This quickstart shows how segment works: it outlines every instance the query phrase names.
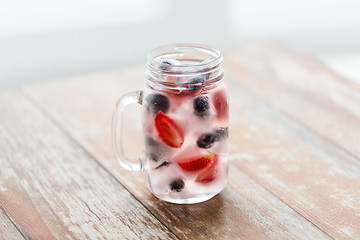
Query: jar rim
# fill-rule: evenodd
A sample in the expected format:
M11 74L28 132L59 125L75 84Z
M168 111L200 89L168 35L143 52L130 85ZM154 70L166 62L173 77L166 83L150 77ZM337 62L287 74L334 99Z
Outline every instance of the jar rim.
M221 51L205 45L189 43L176 43L162 46L154 49L149 52L147 58L147 70L146 77L152 84L161 85L166 88L179 89L196 89L205 87L213 84L219 81L223 78L224 72L222 68L223 60Z
M221 51L206 45L201 44L187 43L173 43L175 44L170 44L159 47L152 50L147 54L147 66L150 70L160 72L180 72L183 74L189 74L198 72L200 69L203 73L204 69L210 69L222 63L223 59ZM160 68L163 64L162 60L169 60L176 60L171 63L171 70L164 68ZM189 64L192 62L194 64Z

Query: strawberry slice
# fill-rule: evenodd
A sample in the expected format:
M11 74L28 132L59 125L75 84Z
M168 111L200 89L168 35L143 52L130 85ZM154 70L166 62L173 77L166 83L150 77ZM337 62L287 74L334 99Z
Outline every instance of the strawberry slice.
M217 174L218 170L218 164L219 160L217 155L214 154L215 156L213 160L211 165L207 168L202 171L196 179L195 181L201 183L206 183L210 182L214 180Z
M219 91L215 93L214 93L212 101L215 109L216 114L219 119L224 119L228 118L228 113L229 109L228 104L228 100L227 100L225 91Z
M184 141L184 137L181 128L176 124L174 120L173 120L162 112L160 110L155 117L155 127L159 137L165 144L171 147L176 148L180 148L182 145Z
M205 168L209 166L213 161L216 156L215 154L209 154L209 155L197 157L194 157L177 162L177 163L181 169L182 168L185 171L190 172L194 172Z

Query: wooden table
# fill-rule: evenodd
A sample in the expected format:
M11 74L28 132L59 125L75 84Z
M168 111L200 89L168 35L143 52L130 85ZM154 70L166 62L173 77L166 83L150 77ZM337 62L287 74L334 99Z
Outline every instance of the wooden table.
M129 172L120 168L113 156L110 138L110 128L112 109L116 99L123 93L141 88L144 81L144 66L125 69L118 71L74 77L3 92L0 98L0 239L228 239L360 239L360 86L336 74L318 62L275 43L258 43L225 52L226 83L229 87L231 108L230 135L231 149L229 178L228 185L223 192L205 203L192 205L176 205L160 201L147 191L143 172ZM128 129L126 141L130 154L137 155L141 149L139 113L131 110L127 115L127 121L136 122Z

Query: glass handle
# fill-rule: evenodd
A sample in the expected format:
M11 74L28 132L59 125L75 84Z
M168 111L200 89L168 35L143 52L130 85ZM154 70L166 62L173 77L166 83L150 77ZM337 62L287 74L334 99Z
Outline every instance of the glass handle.
M112 140L113 150L119 164L124 168L131 171L138 171L142 170L142 160L141 156L133 158L127 157L124 151L122 136L123 132L123 116L125 108L129 105L135 103L142 104L142 91L139 90L125 94L119 98L115 106L113 111L112 128Z

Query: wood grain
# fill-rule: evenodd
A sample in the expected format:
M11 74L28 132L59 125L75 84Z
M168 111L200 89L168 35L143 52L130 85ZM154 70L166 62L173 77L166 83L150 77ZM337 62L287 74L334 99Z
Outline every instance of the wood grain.
M25 239L13 224L10 220L5 214L4 212L0 210L0 239L12 240L19 239Z
M281 201L250 178L236 167L231 165L229 176L229 184L222 193L209 201L201 204L191 205L175 205L166 203L158 200L153 196L148 193L144 199L149 208L173 229L176 234L184 239L332 239L327 235L321 231Z
M120 184L100 166L96 162L92 157L47 118L22 95L16 92L0 94L0 107L2 115L0 119L0 163L1 167L0 190L0 206L16 224L23 235L29 239L156 239L178 239L168 230Z
M112 108L117 98L124 93L141 87L143 80L143 73L140 67L124 71L74 78L65 82L55 82L39 86L28 87L25 91L43 111L50 114L58 124L64 127L74 139L81 144L111 173L178 236L185 239L231 239L235 238L254 239L309 239L313 238L320 239L325 239L329 237L321 231L251 179L236 167L231 168L228 188L220 195L206 203L192 206L185 206L169 204L158 200L150 194L145 185L143 174L129 172L120 168L113 158L110 139L110 127ZM139 134L141 126L134 126L127 135L127 141L132 142L130 152L139 152ZM139 118L138 115L129 112L128 117L133 118ZM71 96L76 96L76 100L64 97L64 93Z
M327 141L349 153L360 160L360 85L341 76L328 69L324 65L317 61L297 53L281 45L270 42L266 43L250 45L225 53L227 76L243 86L251 90L253 94L260 96L274 108L283 111L287 115L312 130Z
M294 52L280 45L271 43L263 43L244 47L225 54L226 61L227 77L231 84L235 99L233 101L241 111L233 111L234 124L239 125L234 133L238 142L244 143L242 149L247 155L241 152L235 157L238 167L316 225L333 237L340 239L360 239L360 191L359 173L360 147L360 86L355 83L336 74L318 62ZM244 110L243 102L250 103L249 110Z
M232 144L231 149L233 153L231 157L235 166L249 175L257 182L273 193L284 202L331 236L337 239L355 239L360 238L360 210L359 206L360 198L360 164L356 159L328 143L305 127L270 107L265 102L239 87L233 86L231 90L233 107L231 112L232 118L232 125L231 140Z

